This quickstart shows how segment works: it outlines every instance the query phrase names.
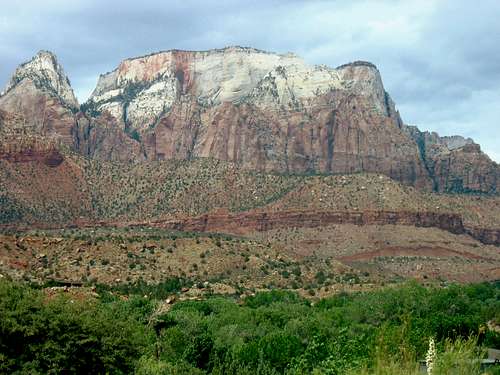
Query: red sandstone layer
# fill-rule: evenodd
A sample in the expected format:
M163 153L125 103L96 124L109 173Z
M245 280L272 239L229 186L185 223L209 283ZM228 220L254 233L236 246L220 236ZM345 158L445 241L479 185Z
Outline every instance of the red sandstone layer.
M54 144L40 140L36 138L29 138L21 140L15 140L11 142L7 141L0 143L0 159L1 159L16 163L23 162L34 162L34 161L42 163L50 167L57 167L64 161L64 157L58 150Z
M500 229L493 229L465 227L460 215L429 212L388 211L366 211L362 212L352 211L295 211L265 212L252 211L248 212L236 213L221 212L205 214L197 217L151 222L150 225L181 231L206 232L219 232L242 235L254 231L263 231L281 228L302 227L312 228L336 224L377 225L409 225L419 227L433 227L457 234L466 234L486 244L500 245Z

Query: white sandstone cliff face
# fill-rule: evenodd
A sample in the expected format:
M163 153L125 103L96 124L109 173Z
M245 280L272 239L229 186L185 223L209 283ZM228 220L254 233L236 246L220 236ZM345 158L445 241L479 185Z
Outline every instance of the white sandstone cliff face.
M203 107L211 107L226 103L250 103L264 109L300 110L308 107L312 99L333 90L348 90L367 97L373 102L373 110L385 115L391 115L392 102L388 104L380 75L376 67L368 63L358 63L348 64L335 69L324 66L310 66L297 56L290 54L283 55L264 52L256 49L237 47L229 47L224 49L197 52L179 51L168 51L123 61L117 69L100 77L97 86L89 100L89 105L100 111L106 110L124 125L143 131L151 127L162 116L168 113L175 101L182 96L191 96Z
M366 97L373 105L373 109L379 113L387 116L391 116L391 111L395 111L394 104L384 89L381 76L375 65L367 62L358 61L358 62L351 63L339 66L336 69L346 89L351 91L356 94Z
M78 102L74 94L69 81L62 67L57 61L56 56L50 52L46 51L40 51L29 61L19 66L16 70L1 97L5 97L12 90L24 81L29 81L35 85L38 89L42 90L50 95L60 98L63 104L71 108L78 108Z
M113 71L101 76L91 98L80 111L69 82L53 54L43 51L17 69L4 94L0 96L0 115L4 118L17 118L16 122L2 120L0 131L39 135L58 139L85 156L109 160L135 161L208 157L233 162L242 167L254 170L290 173L347 173L366 172L381 173L408 184L440 191L471 191L492 192L499 191L498 166L482 153L478 145L460 137L442 137L404 126L394 104L384 89L379 71L373 64L358 61L333 68L309 65L293 54L280 55L249 48L231 47L223 49L197 52L174 50L126 60Z

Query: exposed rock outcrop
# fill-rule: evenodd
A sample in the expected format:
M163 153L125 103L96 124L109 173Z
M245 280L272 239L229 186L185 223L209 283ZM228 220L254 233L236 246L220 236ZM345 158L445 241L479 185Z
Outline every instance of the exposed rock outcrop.
M465 230L467 234L485 244L490 244L500 246L500 229L496 228L483 228L479 227L465 226Z
M100 77L98 84L86 106L96 112L108 112L127 133L137 132L142 138L147 159L187 159L195 157L212 157L236 163L243 167L264 171L292 173L351 173L363 171L380 172L399 180L419 187L430 188L431 183L415 142L401 129L402 123L391 99L384 89L379 72L373 64L362 62L347 64L334 69L323 66L310 66L294 54L280 55L247 48L232 47L224 49L199 52L181 51L169 51L123 61L114 71Z
M277 212L251 211L239 213L230 213L226 211L221 211L189 218L150 222L146 224L174 230L198 232L215 232L241 235L256 231L264 231L282 228L311 228L339 224L372 225L407 225L419 227L433 227L457 234L467 234L487 244L500 245L500 230L480 228L465 227L460 216L461 215L430 212L390 211L319 211L305 210L301 211L283 211Z
M471 140L458 137L441 137L404 125L394 104L384 87L378 69L371 63L359 61L333 68L309 65L294 54L281 55L244 47L230 47L208 51L187 51L173 50L125 60L113 71L100 76L97 86L88 101L79 108L68 80L53 54L43 51L17 69L0 101L0 110L10 113L16 121L3 121L0 130L55 138L84 156L106 160L137 162L145 160L186 159L209 157L231 162L241 167L260 171L299 174L377 172L416 187L444 192L472 192L497 193L500 187L499 166L488 158Z
M64 161L64 157L58 149L57 145L47 140L36 137L9 137L1 140L0 145L0 159L15 163L32 162L39 162L51 167L57 167Z
M495 193L500 191L500 166L491 160L472 139L458 136L446 137L440 137L436 132L422 132L413 126L405 126L404 130L413 138L418 145L423 159L429 174L433 181L434 190L441 192L454 192L458 193L469 192Z
M22 136L30 138L41 136L51 140L56 144L62 143L85 156L106 160L129 161L139 161L143 159L143 152L138 141L133 139L117 126L117 120L108 114L92 116L80 112L78 103L75 97L69 81L55 55L46 51L40 51L34 58L23 64L16 70L5 91L0 98L0 110L5 121L0 121L0 132L7 134L15 134L17 139L21 140L17 148L19 150L26 146L26 142L22 142Z
M144 160L144 152L139 141L132 138L117 126L115 119L107 113L95 117L91 117L81 112L75 115L75 124L73 128L74 148L80 154L94 159L127 162L131 162Z
M77 109L79 105L71 87L71 84L62 67L58 62L56 56L52 53L48 51L40 51L29 61L19 66L16 70L2 95L4 96L24 81L30 81L37 88L50 94L55 97L59 98L61 102L70 108Z
M78 103L73 93L70 83L63 70L52 53L45 51L40 51L34 58L18 67L12 77L5 91L0 97L0 109L16 115L21 118L15 123L17 130L21 129L24 133L41 135L59 139L68 146L73 144L72 128L74 123L73 115L78 109ZM10 128L3 131L14 130Z

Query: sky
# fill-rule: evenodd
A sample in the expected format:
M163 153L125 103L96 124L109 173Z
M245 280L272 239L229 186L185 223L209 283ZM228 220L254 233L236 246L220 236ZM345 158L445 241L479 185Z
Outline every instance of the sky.
M294 52L312 64L323 64L334 67L350 61L363 60L373 62L380 70L385 87L395 102L405 123L418 126L422 130L436 131L441 135L460 135L473 138L492 159L500 162L500 12L499 0L337 0L166 0L162 1L92 0L0 0L0 87L4 87L18 64L30 59L40 49L50 50L56 54L70 80L80 102L84 102L95 86L99 74L113 70L123 59L169 49L203 50L233 45L247 46L279 53Z

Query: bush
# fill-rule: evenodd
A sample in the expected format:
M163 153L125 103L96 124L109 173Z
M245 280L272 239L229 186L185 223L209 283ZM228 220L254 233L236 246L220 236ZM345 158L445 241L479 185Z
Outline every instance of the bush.
M268 306L274 303L295 303L308 304L307 300L303 299L296 293L287 291L277 290L266 292L259 292L254 296L250 296L245 299L245 305L252 308L256 308L262 306Z
M156 285L149 285L142 281L110 287L98 286L99 299L90 298L86 301L70 300L71 293L50 297L41 289L0 279L0 373L50 373L225 374L416 374L417 359L425 358L429 337L435 337L437 345L436 374L478 374L476 359L481 355L478 343L498 341L498 334L487 330L484 323L498 317L500 290L498 283L440 288L425 288L415 283L366 293L342 294L322 300L313 305L294 292L277 290L259 293L240 302L230 298L214 297L199 301L176 302L166 313L155 298L162 299L188 282L174 278ZM117 297L116 292L129 294L127 300ZM143 298L144 293L153 298ZM477 339L466 339L471 335Z
M21 372L32 373L91 373L100 374L109 372L118 373L128 373L134 370L137 356L145 352L152 338L145 326L140 323L132 305L117 302L112 305L97 305L89 303L77 303L64 296L47 300L40 291L9 283L0 282L0 352L2 357L0 372L5 373Z

